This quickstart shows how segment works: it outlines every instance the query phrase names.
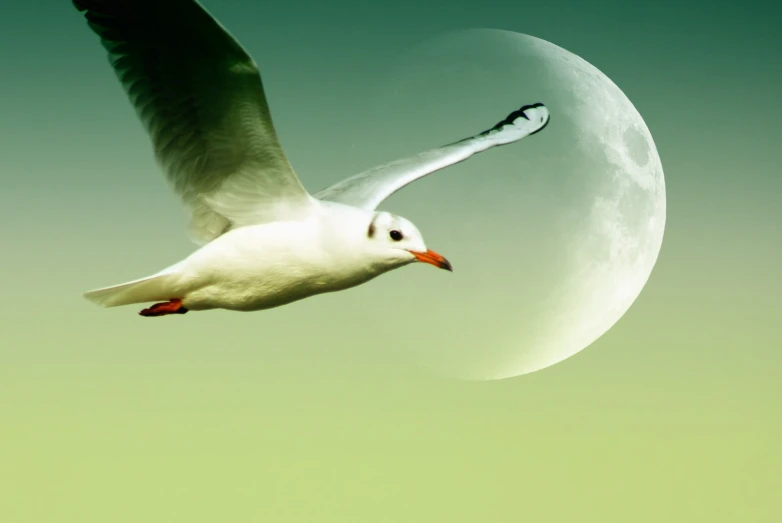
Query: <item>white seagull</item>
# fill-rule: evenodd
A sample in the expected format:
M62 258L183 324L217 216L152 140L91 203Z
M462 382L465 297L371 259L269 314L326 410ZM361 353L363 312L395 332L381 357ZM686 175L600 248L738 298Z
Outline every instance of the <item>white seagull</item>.
M190 213L190 233L201 247L184 260L146 278L85 293L86 298L105 307L159 301L139 313L143 316L159 316L219 308L238 311L253 311L275 307L321 293L347 289L417 260L451 271L451 265L444 257L427 248L419 230L405 218L375 209L383 200L413 181L490 148L515 142L544 129L550 116L543 104L526 105L481 134L362 172L313 195L304 189L284 154L276 136L256 63L230 34L195 0L72 0L108 51L110 62L152 140L157 161Z

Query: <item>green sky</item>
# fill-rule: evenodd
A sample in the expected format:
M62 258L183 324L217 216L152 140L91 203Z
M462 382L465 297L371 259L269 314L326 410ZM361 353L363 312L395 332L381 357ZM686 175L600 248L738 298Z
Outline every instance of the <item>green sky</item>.
M458 299L459 265L453 275L417 268L404 269L358 289L255 314L213 312L153 321L140 319L133 308L101 310L81 299L81 291L149 274L190 253L183 214L154 164L147 139L82 16L65 0L13 1L0 20L0 153L0 209L4 230L0 261L0 519L3 523L122 522L516 522L774 522L782 519L779 501L782 427L782 336L779 331L782 257L781 32L782 8L770 2L618 1L481 2L457 0L346 2L228 0L204 2L258 61L279 133L289 157L308 187L316 188L392 157L393 143L355 153L365 129L384 125L367 117L374 90L396 56L425 39L456 28L487 27L526 33L548 40L583 57L610 77L632 101L651 130L666 172L667 222L662 251L644 291L620 322L587 350L542 372L498 382L465 382L434 376L395 359L412 326L426 342L452 338L471 321ZM457 243L449 221L429 216L411 189L394 200L417 223L427 225L429 245ZM404 307L420 294L453 317L447 329L434 330ZM396 117L384 133L405 136L404 118ZM378 295L392 300L388 312L374 308ZM450 185L445 174L430 184Z

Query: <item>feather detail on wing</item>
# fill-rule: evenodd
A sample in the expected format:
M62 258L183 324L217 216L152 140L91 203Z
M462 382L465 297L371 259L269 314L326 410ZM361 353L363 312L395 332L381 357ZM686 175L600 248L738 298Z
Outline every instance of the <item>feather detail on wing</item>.
M153 143L155 155L173 186L191 212L191 232L203 243L233 227L288 218L307 211L312 200L301 184L286 158L276 135L256 64L226 30L195 0L73 0L75 7L84 13L91 27L108 51L110 62Z

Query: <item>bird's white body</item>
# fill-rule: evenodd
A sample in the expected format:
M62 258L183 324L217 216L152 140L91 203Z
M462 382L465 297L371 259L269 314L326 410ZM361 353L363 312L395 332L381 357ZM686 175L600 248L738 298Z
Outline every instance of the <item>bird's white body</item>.
M359 173L312 195L305 190L282 150L274 130L257 65L241 46L196 0L163 3L157 0L72 0L108 49L110 62L152 140L157 159L190 213L190 233L202 247L184 260L150 277L85 293L86 298L106 307L165 300L140 314L154 316L218 308L249 311L275 307L310 296L354 287L390 270L419 260L451 271L450 262L426 248L420 232L406 219L374 209L387 197L413 181L493 147L512 143L538 132L549 122L548 110L541 104L525 105L485 132Z
M229 231L198 250L181 262L168 269L168 296L155 299L182 297L182 304L189 310L201 310L219 308L241 311L253 311L279 306L313 295L346 289L361 284L399 265L395 263L383 263L366 255L366 230L373 213L343 205L325 202L316 207L317 211L304 220L268 223L243 227ZM411 254L407 261L411 263L414 259Z
M245 226L229 231L197 250L180 262L152 276L121 285L88 293L87 297L104 306L114 306L145 302L178 299L187 310L204 310L218 308L240 311L253 311L275 307L317 294L342 290L361 284L383 273L417 260L413 252L427 252L416 228L403 218L386 213L376 213L337 203L319 201L314 203L311 214L302 219ZM406 238L399 242L387 241L384 234L376 233L377 238L368 238L371 229L404 231Z

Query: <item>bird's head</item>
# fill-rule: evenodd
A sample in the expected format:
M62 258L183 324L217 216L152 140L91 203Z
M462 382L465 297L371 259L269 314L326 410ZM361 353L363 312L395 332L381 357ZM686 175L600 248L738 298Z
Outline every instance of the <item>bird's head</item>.
M445 270L452 271L452 266L444 257L427 248L420 232L409 220L386 212L376 212L370 217L371 221L367 224L366 235L369 246L375 257L385 265L394 268L418 261L430 264Z

